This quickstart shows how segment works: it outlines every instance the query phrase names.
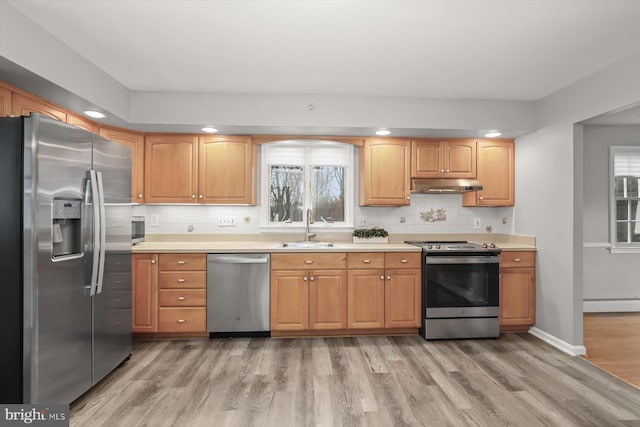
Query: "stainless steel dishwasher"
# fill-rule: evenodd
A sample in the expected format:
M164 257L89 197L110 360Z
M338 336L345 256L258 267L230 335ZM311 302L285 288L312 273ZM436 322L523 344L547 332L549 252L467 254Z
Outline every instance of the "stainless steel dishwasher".
M207 330L211 337L250 336L269 336L270 322L269 310L270 304L270 254L258 253L245 253L243 254L207 254Z

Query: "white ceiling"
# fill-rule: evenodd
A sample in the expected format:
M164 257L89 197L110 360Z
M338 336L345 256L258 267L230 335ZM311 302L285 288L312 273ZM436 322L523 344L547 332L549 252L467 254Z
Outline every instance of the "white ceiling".
M573 1L479 0L415 1L291 0L287 1L253 0L7 0L14 6L58 38L130 89L144 91L209 92L229 93L363 95L472 99L538 100L640 49L640 1Z

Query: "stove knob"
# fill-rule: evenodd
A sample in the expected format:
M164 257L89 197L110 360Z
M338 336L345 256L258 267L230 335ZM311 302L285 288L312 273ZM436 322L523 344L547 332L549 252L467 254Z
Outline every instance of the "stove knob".
M496 248L495 242L494 244L493 241L490 245L490 248Z
M488 247L487 243L483 243L482 246L484 248L488 248Z
M426 249L433 249L433 247L434 246L430 245L425 246L428 248Z
M441 245L437 244L439 245L435 245L435 249L440 249L441 247Z

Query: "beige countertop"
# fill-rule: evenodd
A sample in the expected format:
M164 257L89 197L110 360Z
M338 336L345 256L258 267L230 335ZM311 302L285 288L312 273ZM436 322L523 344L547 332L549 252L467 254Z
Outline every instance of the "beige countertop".
M260 242L238 241L227 242L219 241L204 242L190 241L165 241L161 242L144 242L133 246L132 253L249 253L253 252L262 253L300 253L323 252L420 252L422 248L404 243L370 244L358 244L343 242L336 242L334 247L328 248L282 248L280 242ZM498 248L511 251L536 251L535 246L515 243L495 243Z

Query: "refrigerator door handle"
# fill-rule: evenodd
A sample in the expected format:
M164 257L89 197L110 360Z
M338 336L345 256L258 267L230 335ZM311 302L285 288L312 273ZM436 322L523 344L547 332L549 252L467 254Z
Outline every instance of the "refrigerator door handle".
M102 177L102 173L96 170L99 199L99 210L100 214L99 221L99 232L100 248L98 272L97 287L97 294L102 293L105 266L106 246L106 213L104 193L104 187Z
M91 274L90 292L90 296L96 295L98 284L99 259L100 247L100 241L99 230L100 226L99 217L100 215L98 189L98 182L97 175L95 170L90 170L91 197L91 201L93 209L93 258Z

